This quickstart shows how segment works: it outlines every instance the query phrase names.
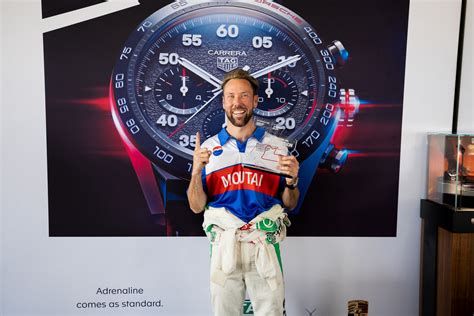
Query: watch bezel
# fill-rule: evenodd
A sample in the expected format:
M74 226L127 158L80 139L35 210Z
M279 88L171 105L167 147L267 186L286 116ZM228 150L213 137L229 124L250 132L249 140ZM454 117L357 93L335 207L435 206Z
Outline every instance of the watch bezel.
M237 0L229 2L222 2L218 1L212 2L192 1L178 8L177 3L173 3L158 10L143 21L135 32L131 34L124 47L144 47L145 40L151 37L153 32L162 28L181 16L199 9L212 8L220 6L250 8L258 9L259 13L268 15L282 23L286 22L289 28L296 37L305 35L303 29L307 27L314 30L310 24L287 8L286 16L278 10L284 6L278 4L270 5L266 3ZM179 167L173 167L173 173L182 178L190 179L190 168L192 161L192 156L187 148L179 149L170 141L166 139L166 135L156 134L143 117L142 113L134 109L131 114L135 121L146 126L140 126L144 135L139 136L148 139L138 141L130 127L126 118L121 116L121 111L116 110L119 123L126 132L127 137L149 160L167 170L171 163ZM322 126L322 120L326 119L323 112L325 106L332 103L336 107L337 96L328 96L328 88L325 89L322 97L316 97L313 102L313 108L321 107L320 113L310 112L307 119L303 125L310 124L308 129L298 135L299 142L291 153L303 160L316 150L330 132L331 126L337 119L337 109L333 109L333 113L326 126ZM111 81L111 86L113 106L118 107L117 100L121 97L132 98L132 103L138 101L129 96L134 94L133 83L124 82L125 96L116 96L117 89L114 88L117 73L115 69ZM327 69L322 70L318 67L310 66L321 73L314 74L329 84L332 78L336 82L335 70ZM116 69L121 68L121 73L134 77L135 75L131 70L137 62L137 58L119 65L121 60L117 61ZM311 46L308 41L300 40L312 54L317 54L323 59L319 49L326 49L321 39L321 44ZM139 30L147 21L152 24L148 30L137 37ZM162 154L161 158L153 154L153 149ZM172 157L171 161L162 160L167 155ZM315 120L309 123L307 120ZM185 170L186 162L188 168Z

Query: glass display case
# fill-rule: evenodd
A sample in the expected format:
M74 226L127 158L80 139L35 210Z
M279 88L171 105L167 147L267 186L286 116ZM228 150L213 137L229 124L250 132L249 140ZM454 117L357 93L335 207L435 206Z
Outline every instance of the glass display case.
M474 211L474 134L428 134L428 173L427 198L433 201L451 206L457 211Z

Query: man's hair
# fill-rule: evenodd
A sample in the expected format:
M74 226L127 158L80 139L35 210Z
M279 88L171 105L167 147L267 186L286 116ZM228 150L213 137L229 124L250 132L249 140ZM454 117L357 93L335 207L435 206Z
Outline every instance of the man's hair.
M240 79L247 80L250 84L253 90L254 95L257 95L259 84L258 80L250 75L248 72L240 68L238 68L226 74L221 85L223 91L225 86L230 80L235 79Z

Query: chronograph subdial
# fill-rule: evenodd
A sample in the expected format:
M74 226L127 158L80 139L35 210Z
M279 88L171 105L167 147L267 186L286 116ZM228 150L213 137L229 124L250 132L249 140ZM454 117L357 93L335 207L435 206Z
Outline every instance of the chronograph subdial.
M258 92L259 98L258 105L254 113L257 115L265 117L275 117L283 115L292 109L298 102L298 88L296 83L290 75L280 70L276 70L267 74L266 76L259 78L259 88Z
M162 107L172 113L179 115L191 115L198 111L201 105L214 96L213 91L214 87L204 80L181 66L177 66L168 69L159 76L156 81L154 87L154 94L156 102Z
M203 134L206 139L220 132L221 129L225 127L226 123L225 118L225 114L224 110L221 108L213 111L204 119L202 127Z

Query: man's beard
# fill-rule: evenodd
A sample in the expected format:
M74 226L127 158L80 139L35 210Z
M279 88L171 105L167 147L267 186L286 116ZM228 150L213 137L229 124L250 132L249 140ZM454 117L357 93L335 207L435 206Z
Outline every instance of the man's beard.
M233 125L237 127L243 127L247 125L249 121L253 118L253 111L248 111L243 119L238 121L232 117L231 111L225 111L227 117L230 122ZM246 111L248 110L245 108L236 108L235 110L243 109Z

